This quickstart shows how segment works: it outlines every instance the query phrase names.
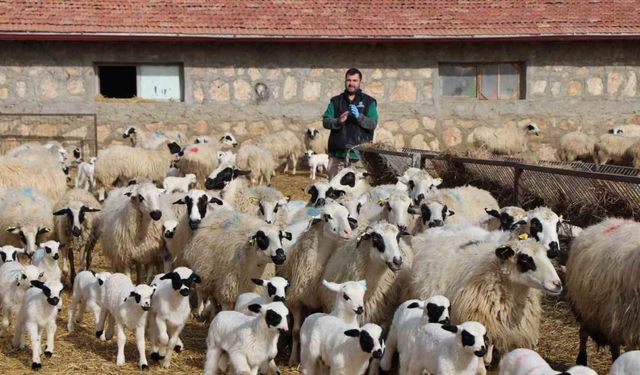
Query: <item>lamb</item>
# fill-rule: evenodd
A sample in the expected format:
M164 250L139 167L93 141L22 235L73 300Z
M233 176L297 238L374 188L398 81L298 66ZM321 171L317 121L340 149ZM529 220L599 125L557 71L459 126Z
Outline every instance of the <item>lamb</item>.
M406 189L409 193L409 195L415 204L420 204L423 199L434 194L437 190L437 188L442 182L442 178L434 178L426 171L416 168L408 168L398 179L398 181L396 185L398 189Z
M66 175L59 167L58 163L49 159L43 159L31 160L23 158L5 157L0 157L0 175L3 177L0 180L0 197L10 190L16 190L22 188L37 191L52 201L57 201L67 189ZM6 244L6 242L0 241L0 243Z
M136 343L139 355L139 367L144 370L148 368L145 351L145 330L147 322L147 315L152 303L152 299L155 289L145 284L134 286L129 277L120 273L116 273L109 276L104 284L102 307L96 330L96 337L109 339L112 337L114 327L117 335L117 353L116 366L123 366L125 362L124 348L126 341L125 329L135 329ZM102 335L107 317L111 320L106 333L106 335Z
M220 147L224 148L228 146L233 147L237 147L238 143L235 137L230 132L226 132L218 139L213 138L209 136L198 136L194 138L193 142L194 144L211 143L215 144L218 143L220 144Z
M418 214L412 204L413 203L406 191L397 190L394 185L381 185L371 190L365 195L361 197L358 203L360 212L358 216L359 222L363 224L375 222L381 220L386 220L390 223L396 225L403 232L413 228L415 221L414 215ZM375 203L375 197L370 194L379 188L388 186L392 189L385 197L381 197ZM363 203L366 199L367 203Z
M37 370L41 368L40 354L41 346L40 342L43 329L46 329L47 337L44 353L46 357L50 358L54 352L54 341L56 329L56 319L59 308L63 286L59 281L49 281L45 283L34 279L31 283L32 288L26 291L23 302L20 309L12 343L14 347L23 349L25 345L24 340L24 333L28 334L30 338L32 350L32 369Z
M442 227L447 221L448 218L456 214L445 204L436 199L430 198L421 203L418 210L414 207L410 207L410 212L414 213L419 212L420 216L420 221L415 226L411 232L415 234L422 233L427 228Z
M559 373L559 371L552 369L549 365L539 354L532 350L523 348L516 349L506 354L502 359L500 363L500 370L499 375L554 375ZM597 373L591 369L583 366L575 366L562 373L568 375L597 375Z
M415 254L415 260L404 298L415 298L422 299L439 293L448 298L454 307L451 318L452 322L457 323L473 319L485 325L489 333L490 343L503 353L518 347L533 347L538 340L541 311L541 290L556 296L562 291L562 284L542 244L533 239L512 239L502 242L468 240L462 232L449 232L445 229L435 228L413 238L412 244ZM502 316L511 316L509 320L498 319ZM486 360L490 362L491 349Z
M400 364L399 373L404 373L408 364L410 354L413 347L415 347L416 335L421 326L429 323L450 324L450 302L446 297L439 295L430 297L426 301L412 300L405 301L397 308L387 335L386 349L380 363L380 367L385 371L390 371L396 350L400 353Z
M293 342L289 363L293 365L298 362L299 349L298 340L300 327L302 323L302 312L303 306L308 308L315 309L322 307L318 293L309 293L310 290L317 290L320 286L324 268L332 253L339 243L351 239L353 235L353 229L357 227L357 220L350 218L346 208L330 200L325 206L320 208L319 218L312 221L309 229L301 235L297 242L289 250L288 261L280 268L278 274L289 280L290 286L287 297L293 320L292 337Z
M230 164L235 165L237 160L236 154L231 151L218 151L217 153L217 157L219 165L224 164Z
M485 210L498 209L499 205L496 199L488 191L468 185L454 188L442 189L438 189L425 197L436 200L446 206L456 214L456 218L450 218L454 222L466 222L474 224L480 224L487 220L487 215ZM420 204L422 195L421 194L416 197L416 204Z
M156 149L166 142L184 143L186 141L186 137L180 131L156 131L150 132L131 126L125 129L122 136L125 139L129 139L132 147L140 147L146 149Z
M271 177L275 174L276 165L271 150L263 145L248 144L240 147L236 155L236 166L241 169L251 171L250 179L253 185L265 183L270 186Z
M367 281L367 291L365 297L365 312L360 318L360 323L369 322L383 325L390 323L395 309L400 303L400 294L403 287L402 280L411 269L413 258L413 252L401 238L407 232L400 232L396 226L383 221L367 227L358 235L357 239L350 240L333 251L324 269L322 278L336 282L362 279ZM333 302L333 295L321 289L320 296L323 308L328 310Z
M180 158L175 164L182 175L194 174L198 177L196 185L197 188L203 188L205 180L208 175L219 166L217 155L220 146L212 143L200 143L187 146L180 152Z
M322 206L325 204L327 197L327 193L330 187L326 180L319 180L305 187L304 192L310 195L308 206L317 208Z
M587 228L572 242L566 267L566 276L567 294L580 326L580 347L576 362L580 365L587 366L587 343L589 336L600 346L609 345L613 362L619 355L621 346L633 348L640 346L640 332L637 321L630 312L638 308L636 284L630 276L639 256L636 239L640 228L640 224L634 221L615 218L608 218L600 223Z
M283 172L286 173L289 167L289 161L292 165L292 174L296 175L296 169L297 161L303 150L303 145L300 139L291 130L285 130L261 136L261 144L269 150L273 156L274 161L275 160L285 159L285 167Z
M180 192L187 193L191 185L195 185L197 181L195 174L190 173L185 175L184 177L165 177L163 181L163 187L167 193Z
M32 260L32 264L41 269L45 273L44 280L47 281L60 281L62 276L62 272L59 266L58 261L60 255L59 253L60 243L56 241L47 241L40 244L40 248L33 254Z
M610 134L619 135L630 137L640 137L640 125L636 125L632 124L630 125L618 125L612 128L608 129L608 133Z
M640 139L636 137L628 137L611 134L604 134L599 137L594 146L593 153L593 159L598 164L604 164L608 163L623 164L625 163L625 151Z
M204 295L212 297L214 301L221 305L223 310L231 310L239 294L255 290L255 286L249 279L254 278L267 278L273 275L274 271L273 264L280 265L285 262L286 256L282 244L283 239L290 239L292 234L278 229L273 225L268 224L258 218L232 211L222 211L217 215L212 215L204 219L190 242L186 246L183 254L186 264L202 278L201 290Z
M141 148L135 148L127 146L114 145L99 151L95 167L96 180L100 183L102 189L122 186L133 179L162 181L174 157L173 154L179 150L179 146L175 143L171 143L168 150L163 148L150 150ZM101 190L100 197L104 195Z
M587 162L591 162L593 159L593 152L596 141L596 137L579 131L575 131L564 134L560 139L560 146L558 150L558 154L561 161L571 162L577 160L581 160Z
M311 180L316 180L316 172L318 171L322 173L323 169L326 172L328 169L329 159L329 155L325 153L317 153L310 150L305 153L307 154L310 171L310 176Z
M488 215L493 217L483 223L483 227L491 231L497 230L508 231L515 231L519 227L528 223L527 212L522 208L515 206L505 206L498 210L494 209L485 209Z
M150 335L152 346L152 359L158 360L163 358L162 367L168 368L171 362L171 358L174 348L178 349L179 336L185 325L191 310L189 302L189 297L193 284L201 283L201 278L189 268L183 267L178 267L160 278L152 298L151 310L149 315L150 327Z
M264 305L255 304L249 306L249 310L259 315L249 316L237 311L224 311L217 314L211 323L207 338L207 349L204 373L210 375L215 375L218 369L226 370L226 364L228 360L235 374L257 374L261 365L270 361L277 356L277 343L280 332L288 332L287 318L289 311L282 302L275 302Z
M15 247L11 245L6 245L4 246L0 246L0 258L2 262L2 264L12 262L17 262L17 255L20 254L25 254L24 249Z
M86 270L80 272L75 279L73 285L72 298L68 308L68 318L67 329L69 333L75 332L75 324L81 322L84 316L86 307L94 314L94 324L97 326L99 319L103 295L103 286L106 280L111 276L111 272L103 272L97 273Z
M132 187L115 190L103 204L102 245L106 257L111 260L112 269L118 272L130 273L130 267L137 266L138 281L142 280L140 265L163 264L162 253L163 246L161 217L172 209L166 207L166 202L160 197L164 190L156 188L150 181Z
M89 191L93 191L95 187L96 183L95 174L95 165L97 158L95 157L91 157L88 162L80 162L77 167L77 174L75 182L75 187L79 189L83 189Z
M421 374L425 369L428 373L441 374L474 375L487 373L479 359L485 355L487 351L486 335L488 331L480 322L468 321L457 326L430 323L421 328L416 334L416 345L412 348L406 374Z
M78 254L80 258L80 270L88 270L91 265L91 256L94 248L100 236L102 223L101 205L91 193L81 189L70 189L55 205L53 214L56 238L65 245L61 252L63 263L63 272L68 273L72 284L75 277L75 255ZM68 267L67 260L70 265L70 274Z
M497 128L483 126L474 128L467 139L467 143L472 144L478 148L485 148L494 154L503 155L512 155L525 152L528 148L528 142L527 135L532 134L539 135L540 130L535 123L530 123L521 128L512 126Z
M629 375L637 372L640 367L640 351L636 350L626 352L619 357L613 364L610 370L609 375Z
M336 199L342 194L354 194L355 196L359 196L369 190L370 186L366 178L369 174L366 172L362 172L350 167L348 167L341 170L330 180L329 184L330 188L327 192L327 196Z
M30 256L37 250L37 243L43 242L49 239L51 230L53 226L53 218L51 214L53 210L51 201L45 196L33 188L19 188L6 191L4 195L0 197L0 238L0 244L18 246L24 246L26 255Z
M240 294L236 300L234 310L248 314L252 313L248 310L248 306L254 304L265 304L271 302L285 302L286 291L289 287L289 282L281 277L277 276L269 279L260 279L256 278L252 279L253 283L259 286L263 286L266 290L262 289L260 293L253 293L249 292Z
M26 290L31 287L31 281L36 280L44 281L44 273L38 267L31 265L24 266L18 262L3 263L0 267L0 285L3 285L0 289L0 304L2 307L2 324L0 327L0 338L9 325L12 314L17 310L19 310Z
M330 133L329 131L322 129L317 129L309 127L305 132L304 141L304 152L312 151L319 154L326 154L328 151L328 141Z

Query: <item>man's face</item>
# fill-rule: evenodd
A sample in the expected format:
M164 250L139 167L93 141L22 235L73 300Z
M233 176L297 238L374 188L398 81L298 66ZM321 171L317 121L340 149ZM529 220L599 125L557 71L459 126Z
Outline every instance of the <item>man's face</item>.
M353 74L355 75L350 75L346 76L345 82L345 86L346 90L350 93L355 93L360 87L361 80L358 74Z

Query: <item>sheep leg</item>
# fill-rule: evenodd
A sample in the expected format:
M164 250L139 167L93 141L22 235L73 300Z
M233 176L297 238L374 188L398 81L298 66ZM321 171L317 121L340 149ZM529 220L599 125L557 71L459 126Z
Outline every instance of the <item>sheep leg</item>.
M113 315L109 314L109 319L107 323L106 334L106 339L109 340L113 337L114 333L115 325L115 318Z
M78 303L78 299L79 299L77 295L74 295L70 304L68 308L68 320L67 329L69 333L70 333L74 332L75 328L75 310Z
M207 375L214 375L217 373L219 360L222 353L222 350L212 345L208 345L208 349L206 353L206 359L205 363L204 372Z
M76 316L76 320L79 322L83 320L84 318L85 313L86 305L85 303L80 303L78 307L77 315Z
M245 355L241 353L237 353L231 352L233 353L229 353L229 361L233 369L237 375L252 375L251 367L250 366Z
M579 334L580 336L579 352L576 360L576 364L584 366L587 366L588 359L587 356L587 343L589 336L586 330L582 327L581 326Z
M117 334L117 353L116 366L123 366L125 363L125 359L124 348L126 341L126 336L124 331L124 327L117 321L115 327Z
M2 337L4 333L4 332L9 325L10 323L10 318L12 315L12 309L9 303L5 303L2 307L2 321L0 327L0 337Z
M142 319L142 322L139 323L136 328L136 344L139 354L139 367L143 370L148 369L148 365L145 352L145 331L146 319Z
M299 339L299 334L301 326L302 316L302 311L301 306L296 306L291 309L292 316L293 322L292 337L292 341L291 352L289 360L289 366L295 366L299 361L299 352L300 348Z
M368 372L369 375L378 375L380 372L380 360L378 359L372 359L370 362Z
M289 166L289 160L288 156L285 160L285 166L283 172L283 174L286 174L287 170L288 172Z
M610 345L610 350L612 359L612 363L616 361L616 360L620 355L620 347L621 346L613 344L615 345Z
M487 372L486 369L484 362L482 358L478 358L478 366L477 371L475 375L486 375Z
M37 369L41 368L40 355L40 339L41 333L36 324L32 323L27 325L27 329L29 333L31 342L32 352L32 369Z
M493 352L494 346L495 345L491 344L487 346L487 351L484 357L484 363L487 365L491 365L491 364L493 361Z
M173 351L179 340L179 336L182 331L184 327L184 325L178 325L173 331L170 338L168 342L168 346L166 356L162 364L163 368L167 368L170 366L171 358Z
M97 320L95 331L96 337L100 339L102 341L106 341L106 337L104 331L105 322L107 317L107 310L106 308L102 308L100 312L98 322Z
M12 346L15 348L19 348L20 350L24 349L24 325L22 321L20 321L16 326L14 332L14 334L12 342Z
M290 156L292 164L292 174L295 175L296 175L296 170L297 172L296 166L297 168L297 162L298 156L295 154L291 154Z
M70 265L70 276L69 281L70 279L70 284L73 285L76 275L74 260L74 254L72 249L68 249L67 253L67 257Z
M157 317L155 320L155 327L154 327L159 349L159 354L158 359L162 359L166 357L166 352L168 351L167 347L169 340L169 336L167 330L168 328L165 321Z
M386 347L384 351L384 354L380 362L380 366L383 371L390 371L392 364L394 355L396 351L397 347L397 339L395 329L389 331L386 342Z
M55 335L57 328L56 322L54 317L52 321L48 324L46 328L47 336L47 340L44 353L47 358L48 356L48 358L52 356L54 352L54 343Z
M98 325L97 324L98 320L99 320L101 309L95 302L92 301L88 303L88 308L93 312L94 320L94 324Z

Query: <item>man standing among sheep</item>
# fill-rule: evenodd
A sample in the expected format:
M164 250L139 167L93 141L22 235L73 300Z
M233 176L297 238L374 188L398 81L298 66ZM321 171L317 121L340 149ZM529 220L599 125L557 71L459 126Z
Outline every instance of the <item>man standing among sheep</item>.
M360 156L357 151L349 151L350 148L360 144L372 141L378 118L376 99L363 93L360 87L362 79L362 74L358 69L352 68L345 73L345 88L344 92L332 98L323 116L323 127L331 130L328 145L330 160L328 173L330 178L345 166L347 156L351 164L359 162Z

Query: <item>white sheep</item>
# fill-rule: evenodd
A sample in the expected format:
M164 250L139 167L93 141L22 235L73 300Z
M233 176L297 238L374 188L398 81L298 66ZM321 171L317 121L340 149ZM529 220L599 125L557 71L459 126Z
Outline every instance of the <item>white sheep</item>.
M62 272L58 261L60 257L59 249L62 245L57 241L52 240L41 243L39 249L33 254L31 263L41 269L45 274L45 281L61 281Z
M31 188L20 188L6 191L0 198L0 244L18 246L16 247L24 246L26 254L30 256L34 253L37 248L37 243L45 241L51 237L49 233L53 227L53 217L51 214L53 211L52 202L38 191Z
M636 137L628 137L620 135L608 134L604 134L599 137L594 146L593 151L593 159L598 164L605 164L610 162L617 164L624 164L626 159L625 154L628 148L638 141L640 138Z
M528 223L527 212L520 207L514 206L506 206L497 210L495 209L486 209L487 214L492 217L481 225L489 231L499 230L506 231L514 231L520 227Z
M235 157L235 163L238 168L244 170L251 171L250 179L252 184L253 185L265 183L266 185L270 185L272 176L275 175L275 170L277 166L273 158L272 152L262 144L247 144L240 147Z
M567 294L580 326L580 346L576 364L587 366L587 345L589 337L593 338L599 346L609 346L614 362L620 353L620 346L631 348L640 347L640 331L637 320L627 313L638 306L636 282L634 280L634 266L640 257L636 240L640 233L640 223L634 221L615 218L608 218L603 221L587 228L572 242L566 266L566 280Z
M483 362L478 359L485 355L487 351L486 335L488 331L480 322L468 321L456 326L444 324L430 323L420 328L416 335L416 343L409 354L410 358L404 374L421 374L425 369L428 373L439 374L473 375L486 373Z
M529 349L519 348L508 353L501 359L499 369L499 375L557 375L559 371L552 369L548 363L535 351ZM597 373L591 369L583 366L575 366L561 373L568 375L597 375ZM637 367L633 370L637 371ZM609 375L613 375L612 371ZM632 372L627 373L631 374Z
M101 188L99 194L102 200L104 193L103 189L110 189L115 186L124 186L130 181L135 179L140 180L162 181L174 158L173 154L180 150L176 143L168 144L169 148L164 147L151 150L118 145L112 145L105 149L99 151L95 167L95 173L96 179Z
M447 205L436 199L428 198L425 201L424 199L418 208L412 206L410 209L412 213L419 213L420 219L416 224L411 233L416 234L422 233L427 228L439 227L444 225L449 222L448 218L455 215L455 211L451 210Z
M308 152L308 151L312 151L319 154L326 154L328 151L328 142L330 131L323 129L317 129L309 127L305 132L304 141L304 150Z
M80 162L77 167L77 174L75 182L75 187L79 189L83 189L89 191L93 191L96 185L95 170L96 157L91 157L88 162Z
M218 151L217 154L219 165L224 164L231 164L235 165L237 160L236 154L229 150L227 151Z
M245 292L255 291L256 285L251 282L251 278L268 278L274 275L274 268L273 264L280 265L286 261L286 255L282 245L283 240L292 238L290 233L280 230L273 225L269 224L258 218L232 211L222 211L215 215L210 215L203 220L190 242L186 245L183 255L187 266L196 272L202 279L201 290L204 296L208 296L225 310L231 310L239 294Z
M199 188L203 188L206 177L219 166L217 154L220 148L220 145L216 143L200 143L185 146L179 154L180 156L175 164L182 175L194 174L198 177L196 187Z
M179 336L185 325L191 310L189 302L189 296L191 292L191 288L201 281L200 277L190 269L185 267L179 267L170 272L165 274L157 281L155 292L152 297L151 310L149 315L150 335L152 350L151 358L155 360L163 359L162 365L165 369L170 366L172 355L174 348L180 352L181 348Z
M311 196L308 202L308 206L319 208L325 204L327 197L327 193L330 188L328 181L324 180L319 180L307 186L302 190L307 194Z
M222 148L229 147L236 147L238 144L238 142L232 133L227 132L218 138L215 136L196 136L193 140L193 144L212 143L214 144L219 143Z
M310 172L310 176L311 180L316 180L316 171L321 173L328 170L329 159L329 155L325 153L317 153L310 150L306 152L308 160Z
M139 355L139 367L144 370L148 368L145 351L145 332L147 321L147 315L152 303L152 297L155 289L145 284L134 286L129 277L120 273L116 273L109 276L104 284L102 307L96 330L96 337L110 339L115 328L117 339L117 351L116 366L124 366L125 360L124 347L126 343L125 329L135 330L136 344ZM105 335L104 329L107 316L110 321Z
M104 203L103 208L102 235L101 240L105 255L111 262L113 270L130 274L130 267L137 267L138 282L142 280L141 265L158 264L163 264L163 256L162 216L171 210L161 195L164 191L155 187L152 183L146 182L141 184L114 190Z
M424 170L416 168L408 168L398 179L396 186L398 189L402 190L406 189L409 193L410 198L417 204L427 197L432 195L437 191L437 187L442 183L442 179L432 177L429 173Z
M359 196L369 190L370 186L366 178L369 174L367 172L363 172L351 167L347 167L339 171L329 182L330 189L327 192L327 196L336 199L342 194L354 194L355 196Z
M558 155L561 161L571 162L576 160L589 161L589 162L593 160L593 152L596 141L596 137L593 136L580 131L575 131L564 134L560 139L559 144Z
M523 127L510 126L497 128L481 126L474 129L467 138L467 142L478 148L485 148L494 154L505 155L512 155L525 152L528 148L528 135L533 134L538 135L540 130L535 123L530 123Z
M295 176L297 162L299 157L303 151L303 144L299 137L293 132L289 130L284 130L260 136L260 143L270 151L274 160L277 161L285 158L285 167L283 172L286 173L289 167L289 161L292 165L292 172Z
M11 245L7 245L3 246L0 246L0 257L1 263L17 262L17 256L19 254L25 254L25 252L23 248L18 248Z
M366 324L359 328L346 323L339 318L333 316L317 313L308 317L303 324L301 332L301 340L302 350L301 355L302 375L312 375L325 373L328 367L331 374L350 375L361 375L365 373L371 358L378 359L382 357L384 349L384 343L382 337L382 328L375 324Z
M26 334L30 337L32 352L32 370L39 370L42 366L40 359L41 341L42 330L46 330L47 337L44 351L44 355L49 358L53 355L55 334L57 328L56 323L56 319L59 308L63 286L60 281L49 281L45 283L39 280L30 281L33 287L26 291L18 316L12 343L14 347L22 349L25 347L24 336Z
M318 293L310 293L311 290L317 291L322 281L322 275L325 266L335 248L342 242L349 240L353 237L353 229L357 227L357 221L350 217L346 208L330 200L319 211L319 218L312 221L308 230L300 235L299 239L289 250L288 261L278 270L278 274L289 280L290 286L287 296L287 302L292 314L293 323L292 332L292 346L289 363L292 365L298 362L299 350L298 340L300 327L302 323L302 311L303 307L314 309L322 307L321 301Z
M265 305L250 305L249 310L259 315L251 316L235 311L223 311L217 314L211 323L207 337L207 349L204 373L208 375L215 375L219 368L226 373L227 361L235 374L257 374L260 367L275 358L277 354L277 343L280 333L288 331L287 317L289 312L282 302L273 302Z
M0 157L0 175L3 176L0 180L0 195L11 189L27 188L36 190L54 202L67 190L67 177L60 167L59 163L48 155L44 153L43 157L30 158L22 157Z
M640 367L640 351L636 350L632 350L624 353L614 362L610 370L609 375L630 375L636 373Z
M446 206L450 210L455 212L455 217L450 218L450 222L467 222L473 224L480 224L489 219L487 218L486 209L498 209L499 205L496 199L488 191L468 185L454 188L438 189L425 197L436 200ZM417 204L421 203L418 200Z
M20 309L25 291L31 287L31 281L36 280L44 281L44 273L38 267L31 265L24 266L18 262L3 263L0 267L0 304L2 308L2 324L0 327L0 338L9 325L12 314Z
M94 326L98 324L103 296L103 286L105 281L112 274L109 272L104 272L96 273L92 271L85 270L78 273L74 281L71 301L68 308L68 318L67 329L69 333L74 332L76 323L82 322L86 308L92 312L94 317Z
M624 164L632 166L636 168L640 167L640 137L639 139L626 149L623 156L623 160Z
M553 258L558 255L560 250L558 234L558 229L563 220L560 216L547 207L541 206L526 212L526 224L519 226L514 233L518 234L525 233L539 241L548 251L548 257Z
M400 232L397 226L381 221L370 225L360 232L357 238L348 241L334 250L324 269L323 278L337 282L343 282L349 280L367 280L367 291L365 297L365 312L360 318L361 323L370 322L382 325L387 325L391 322L395 309L400 303L400 294L404 286L402 281L404 277L408 277L413 261L413 253L401 237L407 233ZM322 289L319 293L323 308L327 311L333 303L333 295Z
M15 157L24 157L25 155L43 153L41 152L47 153L49 157L55 157L56 162L62 163L66 160L67 156L66 157L67 152L64 148L60 142L55 141L51 141L45 144L39 144L29 143L18 146L13 148L6 152L6 156Z
M619 135L630 137L640 137L640 125L631 124L629 125L618 125L608 129L608 133L610 134Z
M406 294L402 297L423 299L438 293L449 298L453 307L451 320L455 323L471 320L479 321L487 327L491 344L502 354L519 347L533 347L538 340L541 311L541 291L557 296L562 290L562 284L543 245L534 239L514 239L503 242L484 242L465 236L465 231L447 231L446 226L431 229L413 238L412 245L415 255L410 280L405 288ZM498 319L501 316L513 316L508 320ZM490 362L491 349L485 359Z
M101 205L93 195L83 189L71 189L65 193L61 199L54 205L54 223L56 236L59 241L65 245L61 252L63 262L62 271L70 275L71 284L75 276L75 256L80 255L80 270L86 270L90 268L92 252L100 236L102 222ZM70 263L70 274L68 267Z
M254 304L265 304L271 302L285 302L286 296L286 291L289 287L289 282L281 277L277 276L269 279L262 279L256 278L252 279L253 283L264 288L260 290L260 293L255 293L249 292L240 294L235 303L234 310L248 314L252 313L248 310L248 306Z
M380 363L380 367L385 371L390 371L392 366L392 362L396 351L400 353L400 366L399 373L403 373L408 363L410 353L416 342L416 334L421 326L430 323L449 324L450 320L450 302L446 297L439 295L430 297L426 301L414 300L409 300L402 303L396 310L393 317L392 323L387 334L386 349Z
M180 131L162 131L158 130L150 132L133 126L129 126L124 131L122 137L125 139L129 139L132 147L138 147L146 149L156 149L166 142L172 142L183 143L186 141L186 137Z
M197 181L196 174L189 173L182 177L165 177L162 184L165 191L169 193L178 192L187 193L191 185L195 185Z

